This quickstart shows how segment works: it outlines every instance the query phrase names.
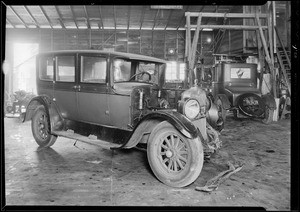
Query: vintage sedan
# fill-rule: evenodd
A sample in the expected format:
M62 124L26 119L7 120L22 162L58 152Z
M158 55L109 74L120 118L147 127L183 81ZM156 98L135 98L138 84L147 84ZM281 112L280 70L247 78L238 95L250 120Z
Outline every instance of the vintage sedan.
M273 118L273 114L276 107L275 98L269 94L262 94L257 85L257 64L251 63L222 62L215 65L212 70L212 73L205 73L200 86L208 91L209 95L218 107L221 112L225 122L227 111L231 110L236 118L240 114L244 116L261 119L266 124L271 122Z
M218 128L223 124L216 107L206 96L206 92L196 86L186 89L170 89L165 87L165 77L166 61L151 57L141 55L125 53L93 50L66 50L41 53L37 56L37 67L36 78L38 96L32 99L28 106L25 121L32 120L32 133L38 145L42 147L49 147L54 144L58 136L62 136L84 141L94 141L103 146L111 149L132 148L140 144L146 146L148 161L155 176L162 182L170 186L177 187L187 186L196 180L202 170L204 155L209 155L221 146L218 132L213 128ZM120 143L108 142L93 136L81 135L73 130L69 124L72 122L94 125L121 130L130 134Z

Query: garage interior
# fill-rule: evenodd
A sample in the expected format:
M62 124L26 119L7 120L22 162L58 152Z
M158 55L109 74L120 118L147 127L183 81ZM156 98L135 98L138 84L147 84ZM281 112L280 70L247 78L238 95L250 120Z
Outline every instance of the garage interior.
M291 1L268 1L261 5L86 5L2 5L6 13L5 40L5 58L3 58L4 86L4 148L5 183L5 206L31 205L36 206L169 206L218 207L257 207L269 210L291 210L291 99L292 66L291 61ZM138 148L127 150L110 150L104 149L95 143L89 144L66 138L59 138L53 147L41 149L35 142L31 132L31 123L21 121L7 112L6 107L16 91L22 90L29 94L37 95L36 86L35 57L39 52L62 50L91 50L89 49L132 53L150 56L166 60L167 64L166 74L167 86L189 88L201 74L218 63L241 61L245 63L256 63L259 75L257 86L263 94L269 93L275 98L277 106L271 124L265 125L258 120L247 117L234 118L232 113L228 114L225 127L221 132L222 148L205 161L199 178L189 186L175 189L159 182L152 173L147 160L147 153ZM194 189L205 185L207 181L224 171L228 170L228 161L232 164L241 163L243 168L221 183L217 189L211 192L204 192Z

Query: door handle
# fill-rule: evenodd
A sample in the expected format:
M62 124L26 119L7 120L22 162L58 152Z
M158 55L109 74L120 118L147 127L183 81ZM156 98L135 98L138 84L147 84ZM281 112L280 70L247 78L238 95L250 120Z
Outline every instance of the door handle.
M77 85L73 86L73 89L78 89L76 90L80 91L81 87L80 85Z

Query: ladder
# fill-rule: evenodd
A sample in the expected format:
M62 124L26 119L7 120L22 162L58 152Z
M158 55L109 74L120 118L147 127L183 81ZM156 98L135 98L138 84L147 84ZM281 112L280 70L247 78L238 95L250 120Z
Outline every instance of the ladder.
M277 53L276 52L277 56L280 66L280 69L282 73L283 77L283 81L285 85L288 89L289 94L291 95L291 67L290 56L290 52L286 50L285 46L284 46L282 41L279 35L277 28L275 26L275 30L280 44L280 47L276 47Z

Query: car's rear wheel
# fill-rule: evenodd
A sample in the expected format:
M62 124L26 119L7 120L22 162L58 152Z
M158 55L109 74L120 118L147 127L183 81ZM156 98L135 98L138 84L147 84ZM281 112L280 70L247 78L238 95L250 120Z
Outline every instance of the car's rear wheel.
M147 155L150 166L155 176L162 182L167 185L174 187L183 187L188 185L194 182L198 177L201 172L203 164L203 149L201 141L198 138L194 139L189 139L184 136L179 132L168 122L164 121L157 125L153 130L150 135L148 142L147 151Z
M48 147L52 146L55 142L57 138L57 136L53 135L50 134L50 121L48 116L45 110L44 106L40 106L36 111L32 118L32 124L31 124L33 136L38 145L42 147Z

